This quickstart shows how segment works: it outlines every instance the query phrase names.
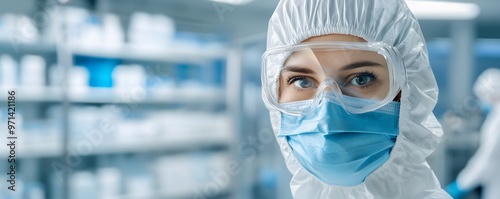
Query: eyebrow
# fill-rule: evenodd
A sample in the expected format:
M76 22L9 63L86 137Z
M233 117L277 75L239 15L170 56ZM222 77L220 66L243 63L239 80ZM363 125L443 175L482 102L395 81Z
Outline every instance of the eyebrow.
M358 62L351 63L349 64L344 66L339 70L343 71L350 70L362 67L378 67L382 66L382 65L376 62L368 61L360 61ZM307 74L315 74L316 72L308 68L304 67L297 66L291 65L293 66L287 66L284 68L283 68L282 72L293 72Z
M283 68L282 72L285 71L290 72L294 72L306 74L315 74L316 72L308 68L297 66L285 66L287 67Z
M339 69L343 71L350 70L362 67L378 67L383 66L380 64L375 62L369 61L361 61L357 62L351 63Z

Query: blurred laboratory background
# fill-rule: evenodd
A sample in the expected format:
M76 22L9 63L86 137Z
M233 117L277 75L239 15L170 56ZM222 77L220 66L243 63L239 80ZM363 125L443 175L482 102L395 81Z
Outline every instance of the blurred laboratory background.
M157 198L178 199L187 198L284 199L291 198L289 183L290 177L272 133L267 110L261 100L260 81L261 54L265 51L267 23L279 0L0 0L0 120L2 125L7 123L7 90L16 89L16 131L18 138L16 152L16 192L8 191L7 175L2 175L0 182L0 198L13 199L88 199ZM481 107L472 91L472 85L481 72L488 68L500 68L500 0L456 0L460 3L446 4L418 4L427 2L409 1L410 6L419 20L428 45L429 58L440 89L439 101L434 112L443 125L445 135L439 149L427 159L443 186L453 181L480 145L480 127L487 114ZM0 171L9 172L7 145L0 146ZM469 199L481 198L481 186L465 197ZM7 133L2 129L0 140L7 142Z

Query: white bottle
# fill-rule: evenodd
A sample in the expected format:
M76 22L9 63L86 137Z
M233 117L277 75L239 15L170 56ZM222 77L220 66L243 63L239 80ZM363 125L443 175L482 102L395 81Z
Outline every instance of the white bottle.
M122 65L115 67L112 73L113 83L113 89L116 95L120 96L122 101L137 102L145 100L147 96L147 91L145 87L146 83L146 73L143 67L139 65Z
M132 157L134 158L129 159L128 168L123 172L128 174L128 178L124 180L125 186L125 194L130 196L130 198L157 198L153 197L155 184L153 176L150 172L148 167L146 163L150 162L148 160L141 159L136 156Z
M109 199L114 198L120 195L121 193L121 175L120 171L116 168L110 167L106 168L99 168L97 171L97 175L99 183L99 187L100 189L99 191L100 199Z
M88 11L82 8L72 7L64 7L65 15L60 17L65 24L67 33L67 39L69 44L73 45L73 47L80 47L84 45L86 41L84 37L86 33L84 30L86 29L86 20L89 15ZM57 26L56 29L57 32Z
M151 29L154 24L152 21L151 15L147 13L141 12L135 12L131 17L128 32L128 36L130 44L135 48L151 48L151 45L153 45L157 42L152 39L153 36ZM153 40L154 43L149 42Z
M25 55L21 60L20 64L21 66L21 76L20 74L21 82L21 86L26 87L38 88L45 87L45 82L46 80L45 75L46 63L44 58L40 56L34 55Z
M2 55L0 58L0 87L7 87L5 88L13 87L17 86L17 75L16 66L17 64L15 60L9 55Z
M25 15L21 15L17 18L16 25L16 29L17 27L16 33L16 37L21 38L21 41L25 43L31 43L38 42L39 38L39 32L33 20L27 16Z
M42 183L38 182L34 182L30 183L27 183L27 188L26 192L27 192L25 195L26 199L45 199L45 191L43 186Z
M72 89L77 90L78 94L80 92L86 92L89 88L89 81L90 75L88 70L84 67L78 66L73 66L69 71L69 76L68 81L69 85L68 86Z
M130 90L131 88L138 87L144 87L146 83L146 73L143 67L140 65L132 64L134 65L120 65L116 67L115 68L112 73L113 81L113 87L121 89Z
M20 42L18 38L18 35L15 35L16 29L16 24L17 16L9 13L2 15L2 31L0 31L0 40L7 41ZM12 43L10 44L14 44L16 43Z
M119 17L117 15L113 14L105 14L103 20L103 42L104 46L102 47L114 49L122 47L124 43L124 35L120 21Z
M94 174L90 172L86 171L80 171L73 173L70 177L69 181L70 189L70 198L73 199L85 199L98 198L98 188L97 181Z
M153 25L151 28L152 33L154 36L149 39L153 39L152 43L153 42L163 48L172 44L175 37L175 24L173 20L169 17L168 17L164 15L157 14L159 15L155 15L151 16ZM154 41L158 41L159 42L154 42Z
M103 37L103 31L101 19L98 16L90 15L86 18L83 28L82 33L83 33L82 38L82 44L81 42L82 47L92 49L97 49L101 47L102 47Z

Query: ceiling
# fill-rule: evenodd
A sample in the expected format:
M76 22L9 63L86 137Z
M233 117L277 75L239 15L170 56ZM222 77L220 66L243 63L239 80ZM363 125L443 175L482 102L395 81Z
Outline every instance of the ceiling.
M466 2L471 3L475 3L479 6L481 11L480 14L474 21L476 29L476 36L480 38L500 38L500 0L443 0L443 1ZM437 37L449 37L450 25L450 21L437 20L420 20L421 27L424 33L428 38ZM260 13L259 16L269 17L274 10L276 5L279 0L256 0L250 4L243 6L250 10L255 10L256 13Z
M162 12L176 19L180 27L195 27L204 27L204 30L219 32L230 32L234 38L243 38L265 34L267 27L267 23L275 8L279 0L255 0L252 2L244 5L236 6L215 3L207 0L151 0L147 1L141 1L141 9L148 10L152 12ZM481 11L479 16L475 20L476 36L480 38L500 38L500 0L452 0L462 2L473 2L479 5ZM420 22L423 32L427 38L440 37L449 37L450 33L450 21L422 20ZM109 2L113 2L111 6L113 11L122 10L122 11L139 8L136 4L137 0L106 0ZM116 5L123 5L123 9L120 8ZM99 0L105 4L105 0ZM132 7L125 8L127 5Z
M255 0L248 4L237 6L216 3L206 0L71 0L69 4L83 7L92 8L98 12L112 12L121 15L125 25L128 24L128 19L131 13L138 10L153 13L163 13L175 19L177 25L179 30L215 32L226 34L234 39L238 39L250 37L253 35L265 35L268 20L277 4L279 0ZM500 38L500 0L452 0L463 2L473 2L479 5L481 12L476 20L475 18L476 36L480 38ZM421 26L424 33L427 38L440 37L449 37L450 31L450 21L442 21L420 20ZM14 3L10 0L0 0L0 13L11 12L17 12L32 13L37 9L38 1L32 0L19 0ZM49 2L57 0L44 0Z

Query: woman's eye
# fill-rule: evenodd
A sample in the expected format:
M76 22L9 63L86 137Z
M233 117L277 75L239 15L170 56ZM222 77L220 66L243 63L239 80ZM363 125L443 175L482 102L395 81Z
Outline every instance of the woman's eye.
M297 79L293 81L294 86L298 87L299 88L310 88L314 87L314 82L311 81L311 80L304 78L300 79Z
M373 80L374 80L374 76L371 74L360 74L356 76L349 82L353 85L358 86L364 86L368 84Z

